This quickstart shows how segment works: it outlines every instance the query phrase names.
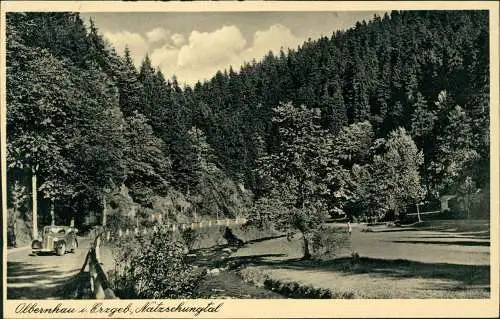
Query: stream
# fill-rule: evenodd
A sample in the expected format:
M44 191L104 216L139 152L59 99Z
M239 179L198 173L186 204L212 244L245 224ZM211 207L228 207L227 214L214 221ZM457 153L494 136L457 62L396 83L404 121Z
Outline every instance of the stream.
M202 296L202 298L214 298L247 299L274 299L285 298L285 297L272 291L266 289L262 287L258 287L245 282L236 274L234 270L221 271L218 275L208 275L199 288L199 292Z

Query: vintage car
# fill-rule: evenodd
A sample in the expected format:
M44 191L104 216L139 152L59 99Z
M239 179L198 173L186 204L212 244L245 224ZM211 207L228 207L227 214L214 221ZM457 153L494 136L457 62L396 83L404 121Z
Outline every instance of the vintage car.
M77 229L73 227L67 226L45 226L43 230L43 234L41 240L36 239L32 241L32 245L33 253L44 252L54 252L60 256L64 255L68 251L73 252L78 246L78 242L76 237Z

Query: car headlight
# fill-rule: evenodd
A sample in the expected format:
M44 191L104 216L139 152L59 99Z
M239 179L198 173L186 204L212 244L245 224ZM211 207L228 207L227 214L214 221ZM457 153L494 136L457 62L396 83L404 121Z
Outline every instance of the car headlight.
M35 240L33 241L32 242L32 249L40 249L42 248L42 244L39 240Z

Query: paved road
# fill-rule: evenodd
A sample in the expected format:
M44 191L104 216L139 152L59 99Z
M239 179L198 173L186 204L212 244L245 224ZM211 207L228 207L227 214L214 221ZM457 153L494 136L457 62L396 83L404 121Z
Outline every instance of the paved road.
M57 299L74 298L75 288L77 283L82 278L79 274L89 248L89 239L84 237L78 237L79 246L74 253L68 253L64 256L50 255L42 255L34 256L30 248L24 249L16 249L8 252L7 257L7 299Z

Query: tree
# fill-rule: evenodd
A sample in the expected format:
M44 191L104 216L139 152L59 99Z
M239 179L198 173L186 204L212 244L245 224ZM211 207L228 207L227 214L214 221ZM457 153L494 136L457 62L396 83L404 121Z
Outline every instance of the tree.
M357 216L355 217L363 216L370 217L368 218L380 217L381 207L381 202L378 197L377 190L378 185L372 175L371 168L368 164L362 165L354 164L351 170L350 187L352 189L353 195L346 204L347 208L347 212L350 217Z
M319 173L327 163L328 159L329 141L325 131L317 124L320 120L320 113L316 110L308 109L304 106L295 107L290 103L282 103L274 109L273 123L277 126L279 143L276 153L260 158L258 171L261 179L266 181L268 188L268 195L287 209L280 212L275 212L275 216L270 216L276 226L282 228L290 227L299 231L302 235L304 243L304 259L312 258L309 246L312 231L321 226L326 216L326 205L322 197L327 191L327 187Z
M325 121L325 127L330 128L333 133L337 133L343 126L347 124L347 114L340 86L338 83L339 81L337 78L337 81L333 82L331 89L333 92L331 96L328 94L329 89L325 90L320 102L320 107L324 112L326 118Z
M117 71L117 85L119 89L119 103L122 111L125 116L130 116L134 114L134 111L140 111L141 103L141 96L143 87L138 78L138 73L133 63L128 47L125 48L124 56L121 60L121 62Z
M151 206L152 202L153 196L163 196L168 193L171 176L171 166L170 159L163 152L164 144L162 140L155 136L152 127L147 123L147 119L139 112L135 111L133 116L126 118L124 122L123 135L125 139L125 144L123 150L126 163L126 175L124 183L130 190L132 197L135 201L147 206Z
M335 142L335 157L339 159L346 168L350 168L355 164L364 164L369 160L370 150L375 136L373 130L372 125L367 121L362 122L357 122L343 128L336 137Z
M478 167L474 164L480 161L480 155L474 144L474 138L470 122L470 119L464 109L460 106L455 104L453 100L447 92L443 90L440 94L436 103L439 111L439 130L436 139L436 145L434 149L435 155L429 166L438 182L436 188L438 193L455 192L459 186L459 181L465 179L466 176L479 175L475 171Z
M399 208L409 204L419 204L425 194L425 190L421 185L419 167L423 161L423 153L419 151L411 138L403 128L399 128L389 134L388 140L384 144L385 152L379 155L375 155L371 166L372 174L372 178L378 183L377 192L380 200L383 204L386 210L397 215Z
M45 50L35 50L11 39L8 48L8 62L7 81L9 88L7 93L8 113L8 149L9 167L22 169L27 166L32 171L32 182L33 202L32 209L33 225L32 229L34 238L38 237L37 224L37 194L39 190L43 191L44 196L52 201L68 195L71 191L71 186L68 179L68 173L73 165L64 155L68 133L64 128L67 119L68 107L75 99L74 93L75 89L71 80L72 75L69 71L66 63L55 58ZM39 173L43 173L43 178L38 180Z
M194 126L187 132L190 149L189 157L191 160L194 177L194 183L188 191L188 195L192 194L196 194L200 196L197 206L199 206L200 210L206 214L211 215L215 212L216 220L220 218L221 210L225 216L229 211L228 197L231 195L224 191L224 182L228 179L217 163L217 159L214 154L214 150L207 141L204 132Z
M40 191L44 198L50 202L53 223L55 219L54 202L59 201L74 207L73 213L82 214L82 207L75 207L76 202L96 202L101 198L103 188L111 184L119 184L123 177L123 169L121 159L122 139L120 132L122 115L118 107L118 93L111 78L103 72L101 66L91 58L96 55L86 55L87 60L82 64L60 55L55 55L48 50L30 46L39 42L28 42L30 31L46 19L48 24L58 21L66 21L63 15L54 20L51 14L40 14L31 20L25 21L19 25L15 23L10 24L8 47L8 66L7 79L9 86L8 97L9 167L30 168L33 178L33 233L37 234L37 192ZM61 217L66 218L70 210L61 210ZM79 19L69 18L77 24L81 23ZM13 22L19 17L12 15Z
M68 140L71 146L68 150L68 156L76 169L72 169L73 200L81 206L82 201L104 209L105 205L105 189L109 190L120 186L125 179L126 165L124 156L125 142L123 134L123 115L118 104L118 91L109 76L95 68L82 71L76 78L80 94L78 101L83 105L76 109L81 113L70 117L71 120L68 125L68 130L75 132L75 136ZM89 210L94 208L86 206Z
M12 217L12 220L9 220L9 226L12 226L15 236L17 236L17 220L20 214L20 211L28 197L26 193L26 187L23 186L16 180L11 190L12 194L13 215L8 217Z
M460 195L463 202L464 208L464 210L466 214L466 218L470 218L471 209L473 204L473 200L474 194L477 190L475 181L469 176L468 175L459 186L458 190L458 194Z
M351 170L352 182L351 181L352 197L349 201L349 212L354 215L363 212L371 218L393 217L397 216L399 209L411 204L418 205L425 195L425 189L421 186L419 168L423 161L423 154L419 151L411 138L402 127L390 133L387 140L381 138L372 142L370 153L370 159L363 164L354 164Z
M428 165L432 159L433 153L435 146L435 127L438 118L434 110L430 109L429 108L426 101L422 95L418 92L413 105L414 113L412 114L411 125L411 129L410 131L413 138L416 142L418 146L422 148L424 156L422 173L423 171L423 176L428 193L431 193L431 186L429 174Z

